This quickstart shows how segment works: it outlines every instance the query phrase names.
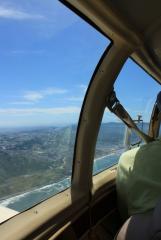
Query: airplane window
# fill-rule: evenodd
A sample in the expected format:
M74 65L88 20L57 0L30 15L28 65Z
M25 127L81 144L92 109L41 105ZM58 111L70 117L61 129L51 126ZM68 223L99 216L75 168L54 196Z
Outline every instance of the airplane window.
M30 0L32 1L2 0L0 4L0 17L1 35L0 52L1 56L0 61L1 68L0 75L1 82L0 95L0 200L0 206L18 211L22 211L55 194L65 189L70 186L71 180L73 152L76 132L79 115L85 92L93 72L100 58L110 41L81 19L59 2L50 0L42 1Z
M124 150L124 141L125 125L106 109L104 113L103 119L100 128L96 146L94 163L93 168L93 174L96 174L116 164L117 164L119 157Z
M148 133L150 119L153 107L158 93L161 89L160 85L149 75L140 67L134 62L130 59L128 59L122 69L115 83L114 87L117 97L128 112L131 116L133 120L136 120L136 123L140 129L146 133ZM123 123L113 114L106 109L104 114L97 141L93 169L93 174L99 173L105 169L108 168L117 163L121 154L128 149L136 146L142 143L135 133L129 134L127 129Z
M117 92L117 96L118 98L129 113L134 120L138 120L138 116L141 116L141 120L143 120L143 128L144 132L148 133L149 123L153 107L156 100L156 98L161 88L160 84L158 83L148 74L138 65L130 59L128 59L125 64L117 79L115 84L115 88Z

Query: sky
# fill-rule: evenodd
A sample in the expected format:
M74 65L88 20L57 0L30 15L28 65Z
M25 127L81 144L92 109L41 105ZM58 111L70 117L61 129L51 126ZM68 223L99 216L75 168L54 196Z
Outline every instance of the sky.
M53 1L49 0L0 0L0 27L1 31L0 48L0 127L38 126L59 125L69 124L77 122L85 93L94 70L101 56L109 44L109 40L103 36L92 27L56 0ZM116 82L115 87L117 95L126 108L134 118L138 114L143 114L145 121L148 121L149 115L156 96L160 86L155 82L141 69L129 59L123 68ZM117 121L117 119L110 113L106 112L103 121Z

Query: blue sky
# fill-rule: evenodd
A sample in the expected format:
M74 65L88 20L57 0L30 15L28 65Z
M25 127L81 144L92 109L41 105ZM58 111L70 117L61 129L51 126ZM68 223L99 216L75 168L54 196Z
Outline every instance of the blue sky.
M0 0L0 27L1 31L0 48L0 79L1 83L0 94L0 127L55 125L59 125L73 123L77 121L85 92L96 65L105 49L110 42L103 36L69 10L57 1L45 0ZM156 95L159 90L159 85L153 81L138 67L129 59L118 78L116 88L119 98L134 117L139 113L144 112L145 118L147 120ZM111 121L116 120L113 116L107 113L104 121ZM135 87L139 85L139 90Z

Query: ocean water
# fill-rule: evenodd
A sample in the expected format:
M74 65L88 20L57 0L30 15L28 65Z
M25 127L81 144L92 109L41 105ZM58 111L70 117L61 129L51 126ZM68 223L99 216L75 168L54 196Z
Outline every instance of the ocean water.
M102 157L94 160L93 173L93 175L97 174L102 171L108 168L113 166L114 165L118 163L119 158L122 153L123 153L124 149L119 149L121 150L117 150L117 152L109 154L110 155L104 156Z
M6 207L10 208L17 211L21 212L41 202L58 193L64 190L69 187L71 182L70 177L69 177L57 183L50 184L34 190L26 192L10 198L4 200L0 202L0 205Z
M62 191L66 189L70 186L71 182L70 176L61 181L56 183L50 184L34 190L23 193L16 196L11 197L0 202L0 205L6 207L13 209L19 212L21 212L37 204ZM123 151L124 150L120 150L116 152L102 157L94 160L94 164L93 173L94 175L114 165L118 162L119 157Z

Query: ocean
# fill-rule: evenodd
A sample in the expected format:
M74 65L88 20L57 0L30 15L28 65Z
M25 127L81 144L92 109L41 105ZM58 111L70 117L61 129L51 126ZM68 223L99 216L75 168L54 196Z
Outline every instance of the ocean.
M6 207L10 208L19 212L21 212L43 201L60 192L63 191L68 188L71 184L71 179L72 178L68 177L61 181L41 187L37 189L30 191L5 199L0 202L0 205ZM95 159L94 162L93 175L97 174L102 171L116 164L117 164L119 158L123 150L118 150L117 152Z

